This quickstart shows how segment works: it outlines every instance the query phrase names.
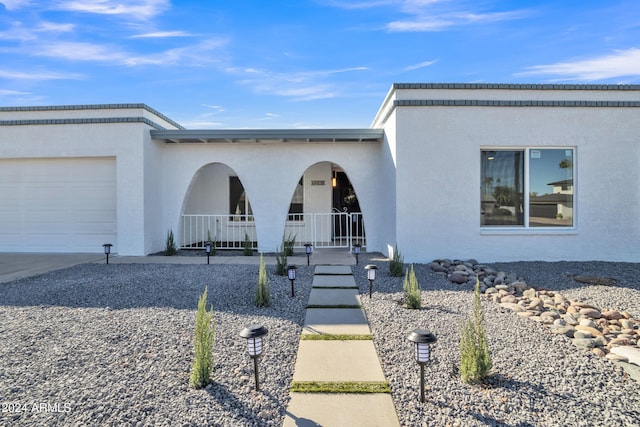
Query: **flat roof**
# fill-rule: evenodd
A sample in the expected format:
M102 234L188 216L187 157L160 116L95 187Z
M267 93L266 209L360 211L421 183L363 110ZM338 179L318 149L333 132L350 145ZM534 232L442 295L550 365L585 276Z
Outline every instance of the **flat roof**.
M237 129L225 129L221 130L150 130L151 138L155 140L162 140L166 143L283 143L287 142L298 143L380 143L384 137L384 131L380 129L249 129L245 130Z

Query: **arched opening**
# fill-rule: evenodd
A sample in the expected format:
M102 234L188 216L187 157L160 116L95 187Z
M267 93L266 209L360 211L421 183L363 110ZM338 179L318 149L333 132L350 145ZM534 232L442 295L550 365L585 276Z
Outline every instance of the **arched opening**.
M180 225L180 249L203 249L207 241L212 241L217 249L229 249L242 248L247 238L253 248L257 246L256 230L253 213L249 197L240 179L232 168L224 164L218 163L214 163L203 166L195 173L184 199Z
M355 243L366 247L366 241L363 217L355 190L345 171L337 164L330 162L320 162L311 166L305 171L294 189L287 217L283 239L289 241L294 241L295 247L300 247L307 243L311 243L317 248L351 248Z

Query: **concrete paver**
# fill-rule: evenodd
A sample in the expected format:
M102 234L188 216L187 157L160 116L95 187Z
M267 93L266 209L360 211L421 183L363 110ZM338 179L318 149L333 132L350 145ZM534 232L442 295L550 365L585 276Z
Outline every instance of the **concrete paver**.
M315 275L351 275L352 271L350 266L340 265L317 265L315 269Z
M312 285L314 288L323 287L347 287L356 288L357 286L354 279L352 275L314 275Z
M323 289L313 288L311 291L308 302L308 306L331 306L329 305L338 306L360 306L359 292L358 289Z
M305 323L303 329L303 334L342 334L365 335L372 334L363 309L347 309L341 308L319 309L310 309L306 311Z
M400 426L390 394L373 393L367 394L292 393L285 417L283 427L309 427L324 426L347 427L365 426L370 427L387 427Z
M298 355L295 366L293 381L336 381L340 382L359 381L385 381L385 377L380 364L373 342L369 340L346 341L334 340L300 340Z

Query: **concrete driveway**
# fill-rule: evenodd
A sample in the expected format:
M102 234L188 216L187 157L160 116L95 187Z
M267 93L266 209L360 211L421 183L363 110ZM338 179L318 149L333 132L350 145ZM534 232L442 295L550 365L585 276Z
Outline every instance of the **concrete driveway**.
M105 259L104 254L61 254L39 253L0 253L0 283L5 283L11 281L44 273L50 271L90 262L100 261Z

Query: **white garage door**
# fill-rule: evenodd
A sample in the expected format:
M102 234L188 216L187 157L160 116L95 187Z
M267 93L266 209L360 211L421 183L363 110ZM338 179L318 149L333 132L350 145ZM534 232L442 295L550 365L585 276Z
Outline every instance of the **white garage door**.
M0 252L103 252L102 243L116 243L116 163L114 158L65 158L61 159L0 159Z

